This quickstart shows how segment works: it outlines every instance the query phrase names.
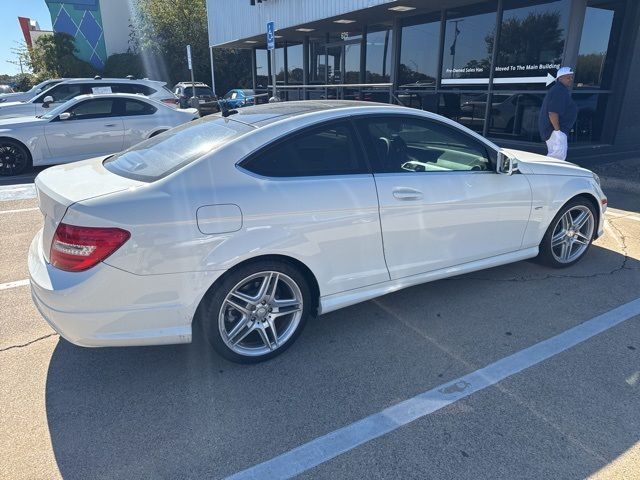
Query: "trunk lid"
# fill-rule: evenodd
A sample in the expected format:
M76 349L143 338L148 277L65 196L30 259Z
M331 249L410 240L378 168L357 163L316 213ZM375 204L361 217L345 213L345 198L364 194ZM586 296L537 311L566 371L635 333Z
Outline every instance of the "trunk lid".
M104 168L102 164L104 157L98 158L66 165L61 165L44 170L35 178L35 184L39 207L44 217L44 223L42 239L42 247L45 258L49 262L50 246L57 227L62 220L69 206L77 202L145 185L145 183L119 176L110 172Z

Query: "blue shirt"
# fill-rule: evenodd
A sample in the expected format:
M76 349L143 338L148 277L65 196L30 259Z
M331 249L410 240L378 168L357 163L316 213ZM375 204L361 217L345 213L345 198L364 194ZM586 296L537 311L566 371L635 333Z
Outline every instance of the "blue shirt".
M549 119L549 112L553 112L558 114L561 131L568 135L577 118L577 106L571 97L571 91L558 81L547 93L544 99L541 107L538 121L538 125L541 138L544 142L549 139L554 128Z

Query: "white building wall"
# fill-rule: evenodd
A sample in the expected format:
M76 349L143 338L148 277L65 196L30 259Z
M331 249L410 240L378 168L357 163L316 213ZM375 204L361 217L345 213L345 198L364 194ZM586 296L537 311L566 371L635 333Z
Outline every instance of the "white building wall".
M273 20L277 29L282 29L347 13L395 1L393 0L267 0L252 7L249 0L207 0L208 23L209 29L209 45L218 46L232 41L266 33L266 23Z
M127 52L129 45L129 38L131 19L129 7L129 0L100 0L100 8L102 19L106 50L108 56L114 54Z

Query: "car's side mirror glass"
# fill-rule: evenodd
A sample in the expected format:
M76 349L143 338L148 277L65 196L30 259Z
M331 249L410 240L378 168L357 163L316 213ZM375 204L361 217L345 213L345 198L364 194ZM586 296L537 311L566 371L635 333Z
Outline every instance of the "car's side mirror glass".
M511 175L517 171L517 160L508 156L504 152L499 152L497 158L497 165L496 172L502 174Z
M72 116L73 115L69 112L65 112L59 115L59 120L63 121L65 120L69 120Z

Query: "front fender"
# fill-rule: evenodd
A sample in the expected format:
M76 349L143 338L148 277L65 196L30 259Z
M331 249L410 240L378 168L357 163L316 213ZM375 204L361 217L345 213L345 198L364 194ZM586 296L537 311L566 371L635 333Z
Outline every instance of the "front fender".
M531 217L525 233L523 248L533 247L539 245L547 229L558 212L568 201L577 196L583 194L591 196L596 204L599 214L599 221L597 227L597 236L601 235L603 230L604 210L603 201L607 198L592 177L579 177L555 175L529 175L528 177L531 183L533 195L533 201Z

